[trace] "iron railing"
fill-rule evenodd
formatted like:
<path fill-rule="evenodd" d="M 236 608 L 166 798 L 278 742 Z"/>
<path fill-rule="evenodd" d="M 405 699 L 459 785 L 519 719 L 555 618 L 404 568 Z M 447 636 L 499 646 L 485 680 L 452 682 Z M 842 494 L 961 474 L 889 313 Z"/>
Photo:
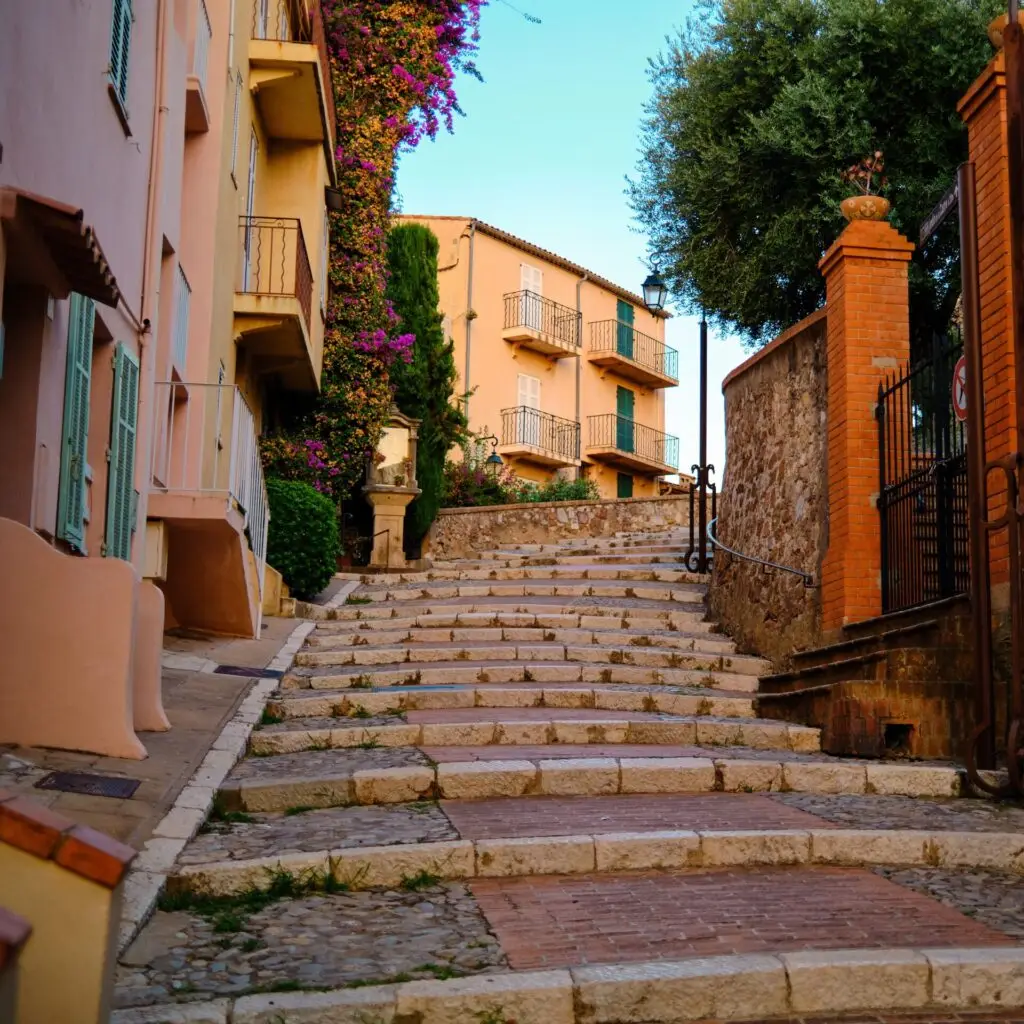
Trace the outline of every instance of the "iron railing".
<path fill-rule="evenodd" d="M 655 338 L 638 331 L 630 324 L 617 320 L 591 322 L 591 337 L 590 350 L 592 354 L 615 354 L 639 364 L 652 371 L 678 380 L 678 353 Z"/>
<path fill-rule="evenodd" d="M 197 23 L 195 44 L 193 54 L 193 65 L 192 72 L 198 79 L 205 93 L 207 85 L 209 50 L 212 37 L 212 28 L 205 0 L 197 0 Z"/>
<path fill-rule="evenodd" d="M 553 337 L 569 346 L 580 347 L 582 342 L 581 315 L 576 310 L 528 290 L 504 294 L 504 329 L 525 327 Z"/>
<path fill-rule="evenodd" d="M 156 431 L 153 458 L 153 490 L 166 493 L 225 494 L 233 499 L 244 519 L 246 535 L 256 561 L 260 594 L 262 599 L 269 518 L 269 507 L 254 416 L 239 388 L 228 384 L 165 382 L 155 384 Z"/>
<path fill-rule="evenodd" d="M 517 406 L 501 410 L 502 423 L 501 438 L 502 445 L 528 445 L 569 461 L 579 460 L 580 454 L 580 423 L 526 406 Z"/>
<path fill-rule="evenodd" d="M 630 454 L 644 460 L 677 469 L 678 465 L 679 439 L 628 418 L 612 414 L 600 414 L 588 417 L 590 447 L 613 448 L 625 454 Z"/>
<path fill-rule="evenodd" d="M 298 298 L 308 330 L 310 328 L 312 303 L 312 274 L 300 221 L 294 218 L 252 217 L 241 216 L 240 221 L 241 265 L 237 291 L 241 293 L 268 296 L 292 296 Z"/>
<path fill-rule="evenodd" d="M 909 366 L 901 377 L 890 376 L 879 385 L 877 409 L 880 476 L 881 576 L 883 613 L 911 608 L 967 592 L 970 586 L 966 430 L 953 413 L 952 390 L 954 368 L 964 349 L 961 338 L 935 338 L 931 357 Z"/>

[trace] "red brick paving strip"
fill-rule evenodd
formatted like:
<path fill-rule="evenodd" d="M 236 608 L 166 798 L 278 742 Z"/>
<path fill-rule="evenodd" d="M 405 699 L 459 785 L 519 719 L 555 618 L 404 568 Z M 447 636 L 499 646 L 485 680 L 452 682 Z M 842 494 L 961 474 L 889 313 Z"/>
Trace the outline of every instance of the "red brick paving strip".
<path fill-rule="evenodd" d="M 635 962 L 726 954 L 819 949 L 1012 946 L 1009 936 L 984 926 L 931 899 L 858 869 L 825 868 L 763 869 L 617 875 L 554 876 L 474 880 L 469 886 L 515 970 L 620 962 Z"/>
<path fill-rule="evenodd" d="M 463 839 L 512 838 L 662 830 L 831 828 L 838 827 L 814 815 L 758 795 L 713 793 L 696 795 L 613 795 L 598 797 L 539 797 L 532 799 L 488 799 L 469 801 L 442 801 L 442 808 Z"/>

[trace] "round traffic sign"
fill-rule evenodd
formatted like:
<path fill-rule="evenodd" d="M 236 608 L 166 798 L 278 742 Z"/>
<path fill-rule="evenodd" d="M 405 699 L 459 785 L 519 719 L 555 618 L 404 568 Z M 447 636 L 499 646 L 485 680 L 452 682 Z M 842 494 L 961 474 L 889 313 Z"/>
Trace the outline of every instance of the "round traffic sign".
<path fill-rule="evenodd" d="M 967 407 L 968 403 L 966 386 L 967 376 L 966 357 L 961 355 L 954 367 L 952 382 L 952 398 L 953 410 L 956 418 L 962 422 L 967 420 Z"/>

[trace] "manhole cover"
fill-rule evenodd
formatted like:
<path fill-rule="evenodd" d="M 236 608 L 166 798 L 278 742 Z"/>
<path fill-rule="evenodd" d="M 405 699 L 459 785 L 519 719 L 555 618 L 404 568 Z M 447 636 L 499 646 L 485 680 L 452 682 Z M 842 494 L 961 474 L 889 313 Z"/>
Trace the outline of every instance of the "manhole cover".
<path fill-rule="evenodd" d="M 250 667 L 226 665 L 218 665 L 214 672 L 220 674 L 257 678 L 280 678 L 284 673 L 279 670 L 263 669 Z"/>
<path fill-rule="evenodd" d="M 131 798 L 140 784 L 140 780 L 112 777 L 86 773 L 52 772 L 36 783 L 35 788 L 118 799 Z"/>

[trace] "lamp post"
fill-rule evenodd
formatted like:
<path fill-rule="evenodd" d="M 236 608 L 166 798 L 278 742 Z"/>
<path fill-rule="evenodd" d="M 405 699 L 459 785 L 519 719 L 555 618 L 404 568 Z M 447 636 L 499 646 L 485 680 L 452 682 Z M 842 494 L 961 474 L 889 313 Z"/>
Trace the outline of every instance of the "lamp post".
<path fill-rule="evenodd" d="M 496 477 L 501 466 L 503 466 L 503 460 L 496 450 L 498 442 L 498 438 L 494 435 L 479 438 L 482 441 L 492 441 L 492 451 L 486 460 L 485 464 L 492 477 Z"/>
<path fill-rule="evenodd" d="M 696 473 L 696 485 L 698 489 L 698 528 L 697 571 L 702 574 L 708 572 L 707 543 L 707 493 L 710 477 L 715 468 L 707 463 L 707 398 L 708 376 L 708 328 L 706 319 L 702 313 L 700 328 L 699 436 L 699 464 L 691 467 Z M 665 307 L 668 296 L 668 290 L 656 267 L 642 285 L 643 299 L 650 312 L 661 312 Z"/>

